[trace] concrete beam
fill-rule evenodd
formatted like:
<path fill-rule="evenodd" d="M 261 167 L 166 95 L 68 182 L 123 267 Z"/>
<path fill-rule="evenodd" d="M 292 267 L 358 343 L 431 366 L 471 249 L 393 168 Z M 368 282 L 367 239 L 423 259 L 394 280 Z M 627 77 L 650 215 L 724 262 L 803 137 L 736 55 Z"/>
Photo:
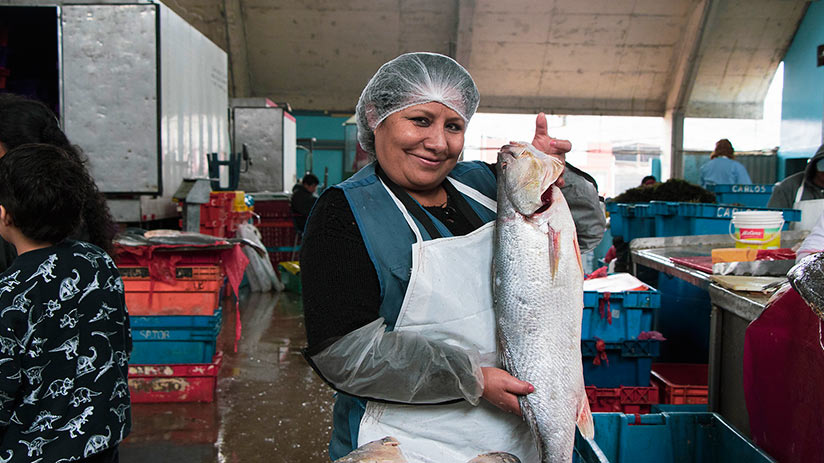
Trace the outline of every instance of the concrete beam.
<path fill-rule="evenodd" d="M 698 67 L 700 52 L 705 30 L 717 14 L 719 0 L 701 0 L 693 11 L 684 31 L 681 49 L 677 51 L 670 88 L 667 96 L 666 105 L 667 110 L 683 112 L 688 102 Z"/>
<path fill-rule="evenodd" d="M 454 49 L 452 51 L 453 58 L 464 66 L 468 68 L 472 55 L 473 29 L 475 13 L 475 0 L 455 0 L 457 10 L 455 32 L 453 42 Z"/>
<path fill-rule="evenodd" d="M 237 98 L 251 96 L 251 78 L 248 65 L 247 42 L 245 27 L 244 12 L 241 4 L 242 0 L 224 0 L 224 9 L 229 63 L 231 96 Z"/>

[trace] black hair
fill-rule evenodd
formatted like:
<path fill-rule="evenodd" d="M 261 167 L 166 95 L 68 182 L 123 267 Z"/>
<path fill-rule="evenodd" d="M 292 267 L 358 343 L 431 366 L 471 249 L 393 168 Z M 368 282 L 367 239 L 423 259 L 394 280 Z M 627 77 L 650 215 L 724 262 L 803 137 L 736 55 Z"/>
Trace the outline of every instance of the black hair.
<path fill-rule="evenodd" d="M 82 221 L 82 212 L 94 189 L 94 184 L 83 165 L 77 162 L 64 150 L 53 145 L 43 144 L 25 144 L 11 150 L 0 159 L 0 203 L 11 217 L 11 221 L 27 238 L 41 242 L 58 243 L 76 232 Z"/>
<path fill-rule="evenodd" d="M 11 94 L 0 94 L 0 143 L 8 152 L 24 144 L 38 143 L 49 144 L 57 147 L 69 158 L 81 167 L 86 178 L 92 178 L 87 167 L 88 160 L 79 148 L 71 144 L 61 129 L 57 117 L 46 105 L 38 101 Z M 105 197 L 93 181 L 87 198 L 83 203 L 81 226 L 75 231 L 84 239 L 110 253 L 112 249 L 112 240 L 117 230 L 108 208 Z"/>
<path fill-rule="evenodd" d="M 312 174 L 306 174 L 302 179 L 302 184 L 308 186 L 318 185 L 319 181 L 318 177 Z"/>
<path fill-rule="evenodd" d="M 652 175 L 648 175 L 643 178 L 641 182 L 642 185 L 646 183 L 648 180 L 652 180 L 653 182 L 657 182 L 657 181 L 656 177 Z"/>

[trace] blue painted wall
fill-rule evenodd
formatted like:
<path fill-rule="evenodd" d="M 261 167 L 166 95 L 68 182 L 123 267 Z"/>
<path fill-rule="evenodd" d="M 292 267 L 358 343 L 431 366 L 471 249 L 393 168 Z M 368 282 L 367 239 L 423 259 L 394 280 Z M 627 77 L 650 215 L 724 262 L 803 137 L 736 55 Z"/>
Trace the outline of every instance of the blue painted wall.
<path fill-rule="evenodd" d="M 784 59 L 784 76 L 781 135 L 781 146 L 778 153 L 779 159 L 778 178 L 783 179 L 786 174 L 786 158 L 809 158 L 824 141 L 824 67 L 816 67 L 816 54 L 818 46 L 824 44 L 824 1 L 813 1 L 808 10 Z"/>
<path fill-rule="evenodd" d="M 323 115 L 302 114 L 298 112 L 295 116 L 297 121 L 297 138 L 306 138 L 313 137 L 319 140 L 337 140 L 343 147 L 344 137 L 344 130 L 343 123 L 349 118 L 345 117 L 334 117 Z M 343 150 L 315 150 L 313 156 L 312 173 L 318 177 L 322 184 L 324 179 L 324 168 L 328 167 L 329 171 L 328 184 L 333 185 L 339 183 L 343 180 Z M 297 153 L 297 172 L 300 179 L 306 172 L 306 161 L 307 151 L 298 148 Z"/>

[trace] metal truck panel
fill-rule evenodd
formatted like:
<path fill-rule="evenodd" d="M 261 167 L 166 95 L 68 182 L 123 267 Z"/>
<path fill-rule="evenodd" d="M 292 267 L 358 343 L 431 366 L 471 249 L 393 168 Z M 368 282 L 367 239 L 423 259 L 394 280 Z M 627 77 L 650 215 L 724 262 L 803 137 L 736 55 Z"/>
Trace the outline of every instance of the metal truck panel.
<path fill-rule="evenodd" d="M 221 159 L 228 159 L 229 146 L 228 137 L 228 74 L 226 53 L 165 5 L 160 4 L 160 59 L 161 115 L 160 128 L 163 196 L 168 196 L 174 193 L 184 178 L 208 177 L 207 153 L 218 152 Z"/>
<path fill-rule="evenodd" d="M 63 116 L 64 129 L 69 139 L 82 148 L 89 158 L 91 172 L 103 193 L 160 193 L 158 120 L 157 55 L 158 38 L 156 32 L 158 6 L 151 4 L 135 5 L 65 5 L 61 7 Z"/>
<path fill-rule="evenodd" d="M 296 157 L 295 159 L 296 131 L 294 118 L 282 108 L 276 107 L 233 107 L 234 135 L 233 139 L 236 152 L 240 152 L 243 144 L 246 144 L 252 163 L 248 171 L 240 174 L 239 189 L 249 192 L 270 191 L 278 192 L 290 191 L 295 182 Z"/>

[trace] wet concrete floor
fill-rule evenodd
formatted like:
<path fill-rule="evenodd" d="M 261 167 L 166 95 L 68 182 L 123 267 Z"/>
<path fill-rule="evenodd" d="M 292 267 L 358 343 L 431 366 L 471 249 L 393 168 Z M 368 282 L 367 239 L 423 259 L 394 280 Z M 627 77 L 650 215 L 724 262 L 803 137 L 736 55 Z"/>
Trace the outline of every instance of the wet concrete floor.
<path fill-rule="evenodd" d="M 333 391 L 315 374 L 302 357 L 300 349 L 305 346 L 305 333 L 300 295 L 292 293 L 255 293 L 241 292 L 240 305 L 242 333 L 237 352 L 233 352 L 235 333 L 235 302 L 227 298 L 223 304 L 223 325 L 218 342 L 218 349 L 224 352 L 223 364 L 219 373 L 216 399 L 213 403 L 169 404 L 132 404 L 133 427 L 131 434 L 121 446 L 121 463 L 171 463 L 306 462 L 329 462 L 327 447 L 331 430 Z"/>

